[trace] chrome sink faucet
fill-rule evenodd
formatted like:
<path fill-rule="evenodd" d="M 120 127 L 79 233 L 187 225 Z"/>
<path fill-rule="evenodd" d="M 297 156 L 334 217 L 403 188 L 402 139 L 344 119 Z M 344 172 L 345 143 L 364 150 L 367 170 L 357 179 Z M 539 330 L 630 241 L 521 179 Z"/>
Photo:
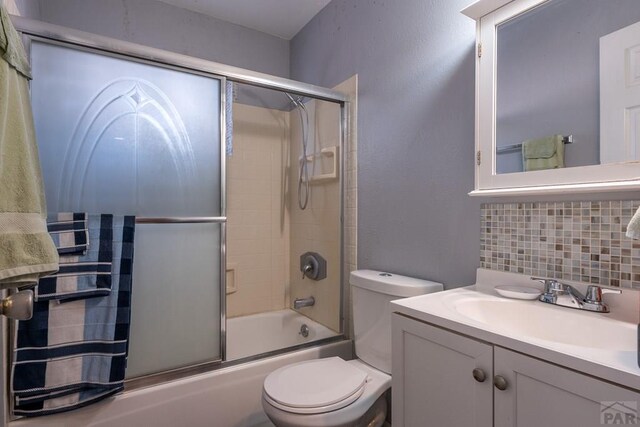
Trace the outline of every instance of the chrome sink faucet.
<path fill-rule="evenodd" d="M 622 290 L 609 289 L 594 285 L 590 285 L 585 296 L 572 286 L 568 284 L 561 283 L 554 279 L 531 277 L 531 279 L 541 282 L 545 285 L 544 291 L 539 298 L 540 301 L 560 306 L 578 309 L 603 313 L 607 313 L 610 311 L 608 306 L 602 301 L 602 295 L 606 293 L 612 293 L 621 294 Z"/>

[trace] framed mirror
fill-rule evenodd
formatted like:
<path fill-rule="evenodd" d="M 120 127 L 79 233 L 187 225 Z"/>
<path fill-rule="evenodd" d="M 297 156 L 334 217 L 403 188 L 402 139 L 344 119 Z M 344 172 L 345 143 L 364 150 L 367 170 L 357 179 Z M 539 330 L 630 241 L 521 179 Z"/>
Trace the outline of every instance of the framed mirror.
<path fill-rule="evenodd" d="M 472 195 L 499 195 L 640 189 L 640 0 L 480 0 L 462 12 L 478 21 L 478 53 L 476 73 L 476 184 Z"/>

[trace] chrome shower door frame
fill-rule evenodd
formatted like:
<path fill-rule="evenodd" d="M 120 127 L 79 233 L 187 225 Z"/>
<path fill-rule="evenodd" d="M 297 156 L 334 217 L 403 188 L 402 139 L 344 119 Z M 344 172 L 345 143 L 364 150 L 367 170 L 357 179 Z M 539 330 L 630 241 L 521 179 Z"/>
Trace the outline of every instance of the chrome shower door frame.
<path fill-rule="evenodd" d="M 345 283 L 348 278 L 345 273 L 344 204 L 346 181 L 345 153 L 349 142 L 351 120 L 349 112 L 350 99 L 344 93 L 318 86 L 227 65 L 93 34 L 22 17 L 12 16 L 12 20 L 17 30 L 22 33 L 28 51 L 31 39 L 49 43 L 195 74 L 217 79 L 221 81 L 220 148 L 220 217 L 190 218 L 139 218 L 138 223 L 217 222 L 221 224 L 220 267 L 220 359 L 134 378 L 126 381 L 127 390 L 151 385 L 271 356 L 301 348 L 342 340 L 349 337 L 349 322 L 345 315 L 345 304 L 348 287 Z M 257 87 L 285 92 L 296 95 L 339 104 L 340 108 L 340 218 L 340 292 L 341 298 L 339 310 L 341 330 L 338 336 L 279 350 L 234 361 L 226 361 L 226 151 L 225 116 L 226 96 L 225 86 L 227 81 L 242 83 Z"/>

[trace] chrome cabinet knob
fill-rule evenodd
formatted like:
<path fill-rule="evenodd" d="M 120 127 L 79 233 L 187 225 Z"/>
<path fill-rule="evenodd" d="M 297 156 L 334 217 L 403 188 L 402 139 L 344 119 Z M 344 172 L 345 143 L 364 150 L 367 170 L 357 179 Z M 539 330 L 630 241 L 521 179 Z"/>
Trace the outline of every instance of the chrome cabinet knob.
<path fill-rule="evenodd" d="M 473 376 L 476 381 L 481 383 L 485 381 L 486 380 L 486 376 L 485 372 L 481 369 L 479 368 L 475 368 L 474 370 L 473 368 L 472 374 Z"/>
<path fill-rule="evenodd" d="M 30 290 L 23 290 L 1 300 L 0 303 L 0 314 L 12 319 L 19 320 L 30 320 L 33 314 L 33 292 Z"/>
<path fill-rule="evenodd" d="M 498 389 L 502 391 L 506 390 L 508 388 L 508 384 L 505 378 L 499 375 L 495 375 L 493 380 L 494 386 Z"/>

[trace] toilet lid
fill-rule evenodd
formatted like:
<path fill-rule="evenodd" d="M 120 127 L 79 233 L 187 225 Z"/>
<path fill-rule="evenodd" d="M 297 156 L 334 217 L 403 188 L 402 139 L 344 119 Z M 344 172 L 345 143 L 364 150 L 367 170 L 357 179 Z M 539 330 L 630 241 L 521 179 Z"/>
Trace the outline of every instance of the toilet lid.
<path fill-rule="evenodd" d="M 282 409 L 299 413 L 312 413 L 325 412 L 346 406 L 356 400 L 362 394 L 368 376 L 364 371 L 357 368 L 338 357 L 332 357 L 293 364 L 278 369 L 267 376 L 264 383 L 264 390 L 265 396 L 269 402 Z"/>

